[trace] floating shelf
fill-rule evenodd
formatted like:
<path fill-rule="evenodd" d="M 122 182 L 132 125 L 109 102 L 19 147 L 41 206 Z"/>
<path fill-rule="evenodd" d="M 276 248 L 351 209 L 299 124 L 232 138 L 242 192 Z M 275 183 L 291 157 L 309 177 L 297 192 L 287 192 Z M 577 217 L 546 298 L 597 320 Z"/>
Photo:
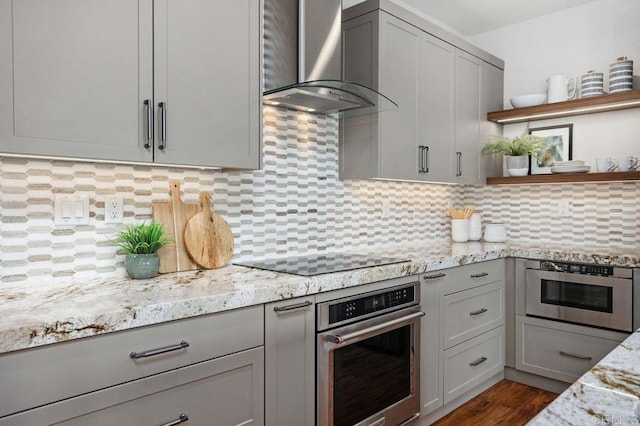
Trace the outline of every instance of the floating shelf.
<path fill-rule="evenodd" d="M 491 112 L 487 114 L 487 119 L 490 121 L 507 124 L 556 118 L 561 117 L 581 115 L 603 112 L 635 108 L 640 107 L 640 91 L 630 91 L 562 102 L 547 104 L 536 106 Z"/>
<path fill-rule="evenodd" d="M 487 177 L 487 185 L 495 185 L 518 184 L 522 185 L 529 184 L 552 183 L 570 183 L 593 182 L 628 181 L 640 180 L 640 171 L 631 171 L 627 172 L 591 173 L 572 173 L 537 175 L 531 175 L 519 177 Z"/>

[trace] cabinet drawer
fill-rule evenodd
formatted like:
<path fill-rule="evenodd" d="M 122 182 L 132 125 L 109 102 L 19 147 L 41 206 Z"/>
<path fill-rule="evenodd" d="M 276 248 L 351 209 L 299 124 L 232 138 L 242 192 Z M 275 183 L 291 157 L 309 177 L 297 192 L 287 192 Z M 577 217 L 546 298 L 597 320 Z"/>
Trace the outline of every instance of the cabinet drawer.
<path fill-rule="evenodd" d="M 446 279 L 441 286 L 440 291 L 441 296 L 473 288 L 498 281 L 504 281 L 505 277 L 505 267 L 504 258 L 490 261 L 471 264 L 444 270 L 438 272 L 446 274 Z"/>
<path fill-rule="evenodd" d="M 4 354 L 0 358 L 0 382 L 3 388 L 13 390 L 0 397 L 0 417 L 30 408 L 192 364 L 254 347 L 263 345 L 264 322 L 262 305 L 247 308 L 149 326 Z M 183 341 L 189 343 L 188 347 L 136 359 L 129 356 L 133 352 L 142 353 L 160 348 L 177 347 Z"/>
<path fill-rule="evenodd" d="M 626 334 L 549 321 L 540 319 L 521 316 L 516 316 L 516 369 L 571 383 L 575 381 L 596 364 L 628 336 Z"/>
<path fill-rule="evenodd" d="M 259 347 L 235 354 L 196 364 L 59 402 L 0 419 L 0 426 L 27 426 L 45 424 L 52 424 L 68 426 L 83 425 L 101 426 L 114 425 L 166 425 L 178 420 L 183 413 L 184 424 L 203 425 L 213 424 L 223 426 L 240 425 L 263 425 L 263 348 Z"/>
<path fill-rule="evenodd" d="M 447 349 L 464 341 L 504 324 L 504 281 L 494 283 L 452 294 L 442 297 L 443 329 L 444 349 Z"/>
<path fill-rule="evenodd" d="M 504 366 L 505 337 L 503 325 L 502 326 L 452 348 L 444 351 L 444 403 L 446 404 L 502 370 Z"/>

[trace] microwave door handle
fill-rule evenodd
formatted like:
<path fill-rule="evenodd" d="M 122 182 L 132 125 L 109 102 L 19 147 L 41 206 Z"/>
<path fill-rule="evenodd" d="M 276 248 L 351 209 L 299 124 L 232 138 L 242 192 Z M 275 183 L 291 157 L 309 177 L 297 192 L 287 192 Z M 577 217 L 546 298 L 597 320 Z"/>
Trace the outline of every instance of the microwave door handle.
<path fill-rule="evenodd" d="M 362 329 L 354 332 L 342 335 L 338 334 L 328 334 L 326 339 L 338 345 L 346 343 L 350 341 L 364 336 L 375 335 L 378 331 L 393 327 L 405 323 L 409 323 L 418 318 L 426 315 L 421 311 L 380 324 Z"/>

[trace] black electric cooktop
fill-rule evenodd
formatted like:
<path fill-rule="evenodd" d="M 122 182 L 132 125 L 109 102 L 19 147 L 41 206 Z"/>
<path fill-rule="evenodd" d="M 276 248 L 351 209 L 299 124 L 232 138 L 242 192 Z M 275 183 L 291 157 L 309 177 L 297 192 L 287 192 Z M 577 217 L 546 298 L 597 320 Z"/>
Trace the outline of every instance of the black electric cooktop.
<path fill-rule="evenodd" d="M 321 254 L 275 259 L 270 259 L 251 261 L 244 261 L 234 262 L 235 265 L 246 266 L 261 269 L 304 276 L 313 276 L 322 274 L 338 272 L 363 268 L 397 263 L 408 262 L 408 259 L 353 254 L 337 253 L 330 253 L 326 254 Z"/>

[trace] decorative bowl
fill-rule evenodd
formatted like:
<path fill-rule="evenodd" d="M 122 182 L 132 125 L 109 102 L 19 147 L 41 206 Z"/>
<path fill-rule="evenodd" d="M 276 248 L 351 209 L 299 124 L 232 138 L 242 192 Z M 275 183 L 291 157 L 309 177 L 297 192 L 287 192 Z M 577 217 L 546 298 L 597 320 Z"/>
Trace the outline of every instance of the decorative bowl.
<path fill-rule="evenodd" d="M 546 99 L 546 94 L 528 94 L 526 95 L 522 95 L 511 98 L 510 102 L 514 108 L 520 108 L 541 105 L 545 103 Z"/>

